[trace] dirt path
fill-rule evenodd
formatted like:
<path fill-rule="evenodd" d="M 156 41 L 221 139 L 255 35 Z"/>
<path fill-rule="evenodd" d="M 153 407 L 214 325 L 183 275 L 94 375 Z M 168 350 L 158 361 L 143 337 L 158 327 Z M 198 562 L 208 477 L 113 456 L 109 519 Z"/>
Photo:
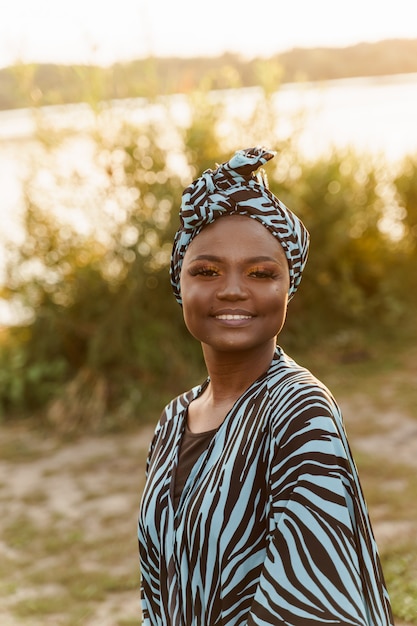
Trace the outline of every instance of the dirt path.
<path fill-rule="evenodd" d="M 141 488 L 143 484 L 144 462 L 152 431 L 148 428 L 132 434 L 90 438 L 64 445 L 21 429 L 1 429 L 0 434 L 0 497 L 2 509 L 0 520 L 0 625 L 17 626 L 23 624 L 33 626 L 73 626 L 132 626 L 139 623 L 138 572 L 136 521 Z"/>
<path fill-rule="evenodd" d="M 389 409 L 382 411 L 374 411 L 368 412 L 367 398 L 359 394 L 355 397 L 351 397 L 348 402 L 341 403 L 349 436 L 350 442 L 355 451 L 368 455 L 379 458 L 382 464 L 393 461 L 408 467 L 415 474 L 417 470 L 417 420 L 400 412 Z M 373 528 L 380 548 L 388 546 L 400 536 L 417 537 L 417 518 L 412 515 L 410 519 L 373 519 Z M 396 485 L 399 491 L 402 487 L 402 482 L 400 478 L 392 477 L 392 486 Z"/>
<path fill-rule="evenodd" d="M 2 427 L 0 431 L 0 498 L 2 509 L 0 521 L 0 625 L 5 626 L 139 626 L 138 570 L 136 537 L 136 518 L 143 478 L 145 456 L 152 429 L 148 428 L 129 434 L 101 437 L 91 437 L 64 445 L 51 438 L 43 438 L 26 429 Z M 354 438 L 353 445 L 365 453 L 396 454 L 413 469 L 417 467 L 417 421 L 385 413 L 378 429 Z M 401 529 L 400 523 L 380 521 L 374 528 L 378 542 L 388 543 Z M 362 418 L 363 399 L 357 398 L 344 410 L 348 428 Z M 411 529 L 416 535 L 417 527 L 415 523 Z"/>

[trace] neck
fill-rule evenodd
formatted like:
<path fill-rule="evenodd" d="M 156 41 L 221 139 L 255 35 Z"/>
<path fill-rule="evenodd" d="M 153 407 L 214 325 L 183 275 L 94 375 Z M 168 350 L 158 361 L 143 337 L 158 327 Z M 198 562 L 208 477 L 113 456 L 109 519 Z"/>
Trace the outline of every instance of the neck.
<path fill-rule="evenodd" d="M 213 351 L 209 346 L 203 344 L 202 348 L 207 369 L 210 378 L 209 393 L 211 400 L 213 404 L 220 404 L 230 400 L 234 401 L 260 376 L 268 369 L 273 357 L 276 345 L 275 341 L 254 350 L 235 352 L 230 353 Z"/>

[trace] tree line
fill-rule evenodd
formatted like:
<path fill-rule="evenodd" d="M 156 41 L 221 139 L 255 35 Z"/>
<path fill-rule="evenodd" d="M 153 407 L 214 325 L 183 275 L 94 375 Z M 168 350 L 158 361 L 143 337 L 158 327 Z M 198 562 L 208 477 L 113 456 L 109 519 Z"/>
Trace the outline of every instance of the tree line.
<path fill-rule="evenodd" d="M 114 99 L 178 93 L 189 93 L 203 86 L 213 89 L 223 89 L 256 86 L 266 72 L 273 77 L 273 88 L 278 89 L 281 84 L 298 81 L 320 81 L 343 78 L 386 75 L 417 72 L 417 39 L 394 39 L 371 43 L 362 43 L 342 48 L 296 48 L 265 58 L 245 59 L 236 54 L 228 53 L 215 57 L 181 58 L 176 57 L 162 58 L 153 57 L 115 64 L 108 68 L 95 66 L 43 64 L 20 64 L 0 70 L 0 110 L 33 106 L 102 101 Z"/>

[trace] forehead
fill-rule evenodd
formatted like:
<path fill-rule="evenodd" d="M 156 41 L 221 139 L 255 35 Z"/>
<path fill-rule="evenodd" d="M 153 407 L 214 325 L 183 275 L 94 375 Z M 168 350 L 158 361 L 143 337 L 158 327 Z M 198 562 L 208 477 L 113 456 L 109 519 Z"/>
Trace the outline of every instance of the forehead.
<path fill-rule="evenodd" d="M 217 219 L 212 223 L 208 224 L 191 242 L 186 254 L 189 252 L 201 254 L 206 252 L 208 253 L 214 250 L 221 250 L 224 255 L 238 248 L 242 252 L 250 250 L 251 254 L 257 254 L 259 255 L 267 253 L 273 255 L 280 259 L 286 258 L 282 247 L 278 239 L 258 220 L 245 215 L 237 214 L 231 214 Z"/>

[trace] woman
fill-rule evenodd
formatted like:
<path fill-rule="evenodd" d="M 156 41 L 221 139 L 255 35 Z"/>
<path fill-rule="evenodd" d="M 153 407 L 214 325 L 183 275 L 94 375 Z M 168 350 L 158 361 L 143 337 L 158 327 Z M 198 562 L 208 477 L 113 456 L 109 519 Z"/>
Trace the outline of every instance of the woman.
<path fill-rule="evenodd" d="M 302 222 L 268 190 L 265 176 L 253 173 L 275 154 L 260 147 L 236 153 L 229 162 L 205 172 L 184 191 L 180 215 L 181 224 L 174 241 L 171 268 L 171 280 L 175 296 L 182 306 L 186 327 L 201 344 L 209 376 L 205 382 L 173 400 L 161 415 L 150 450 L 139 522 L 143 623 L 147 626 L 180 626 L 321 625 L 388 626 L 393 620 L 369 519 L 337 404 L 325 386 L 286 355 L 275 342 L 285 320 L 288 301 L 298 288 L 307 258 L 309 236 Z"/>

